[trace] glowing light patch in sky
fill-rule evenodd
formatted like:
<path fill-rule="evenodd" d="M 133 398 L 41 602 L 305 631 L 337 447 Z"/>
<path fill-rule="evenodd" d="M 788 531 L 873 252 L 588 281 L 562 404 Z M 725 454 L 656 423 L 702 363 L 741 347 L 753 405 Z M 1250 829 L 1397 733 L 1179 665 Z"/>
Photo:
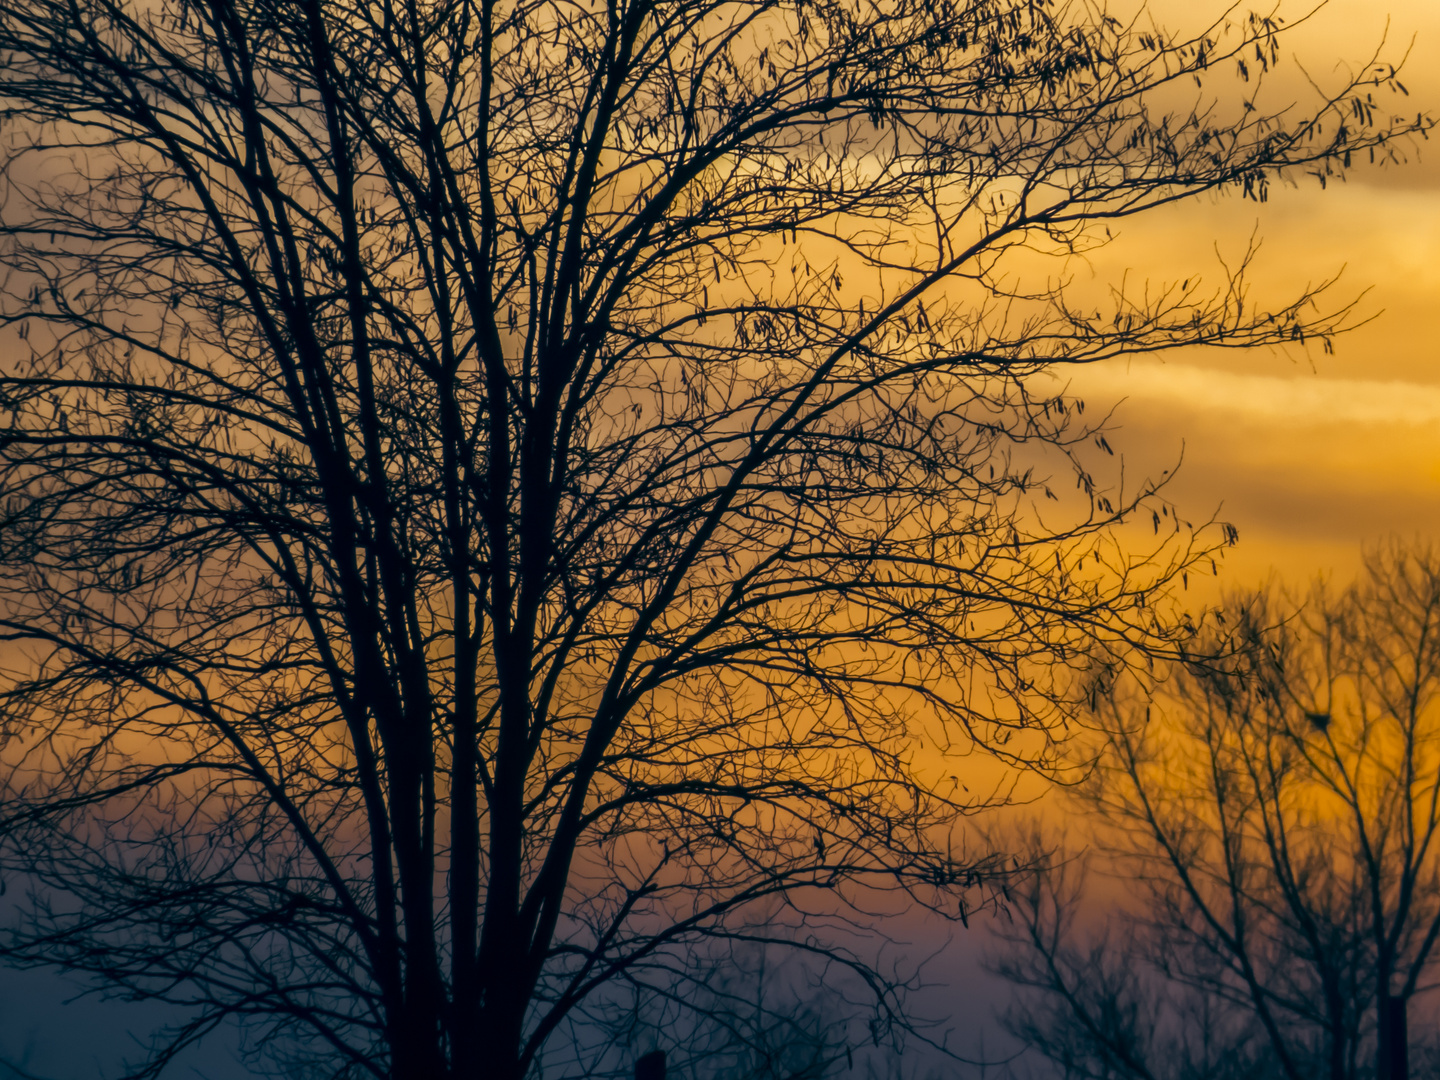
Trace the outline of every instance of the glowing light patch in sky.
<path fill-rule="evenodd" d="M 1290 377 L 1229 372 L 1182 363 L 1139 363 L 1128 366 L 1102 365 L 1072 373 L 1070 393 L 1101 400 L 1143 399 L 1193 411 L 1232 413 L 1259 420 L 1298 424 L 1328 423 L 1424 425 L 1440 422 L 1440 385 L 1394 380 L 1356 380 L 1307 374 Z"/>

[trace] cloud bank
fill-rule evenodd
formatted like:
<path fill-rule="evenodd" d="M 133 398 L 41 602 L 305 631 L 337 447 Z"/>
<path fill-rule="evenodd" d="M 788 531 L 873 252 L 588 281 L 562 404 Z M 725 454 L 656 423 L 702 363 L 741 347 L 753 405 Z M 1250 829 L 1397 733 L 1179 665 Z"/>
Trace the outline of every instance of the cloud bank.
<path fill-rule="evenodd" d="M 1194 413 L 1223 413 L 1267 423 L 1300 424 L 1373 424 L 1419 426 L 1440 423 L 1440 385 L 1400 380 L 1364 380 L 1324 377 L 1308 373 L 1288 377 L 1235 373 L 1183 363 L 1148 363 L 1134 363 L 1128 367 L 1101 365 L 1069 372 L 1070 392 L 1100 406 L 1123 399 L 1153 403 Z"/>

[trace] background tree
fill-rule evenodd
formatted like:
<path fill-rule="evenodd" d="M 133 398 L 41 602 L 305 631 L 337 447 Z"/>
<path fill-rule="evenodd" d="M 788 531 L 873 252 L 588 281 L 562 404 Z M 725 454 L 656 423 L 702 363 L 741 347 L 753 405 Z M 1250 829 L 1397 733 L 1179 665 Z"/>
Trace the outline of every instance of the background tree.
<path fill-rule="evenodd" d="M 685 966 L 673 968 L 668 992 L 656 993 L 659 978 L 632 985 L 630 994 L 610 994 L 603 1007 L 605 1015 L 589 1017 L 583 1033 L 592 1044 L 579 1052 L 590 1074 L 633 1078 L 632 1062 L 654 1047 L 666 1054 L 667 1076 L 682 1080 L 720 1080 L 732 1076 L 759 1080 L 818 1080 L 856 1065 L 848 1023 L 851 1019 L 796 951 L 738 941 L 713 940 L 684 957 Z"/>
<path fill-rule="evenodd" d="M 1440 924 L 1440 699 L 1440 554 L 1393 543 L 1373 553 L 1362 579 L 1343 592 L 1317 585 L 1304 603 L 1269 595 L 1239 606 L 1232 642 L 1241 646 L 1228 665 L 1179 668 L 1156 702 L 1112 711 L 1107 756 L 1083 796 L 1098 831 L 1094 849 L 1137 903 L 1097 939 L 1084 929 L 1076 863 L 1044 870 L 1017 892 L 1015 929 L 1004 934 L 1016 948 L 999 959 L 1001 972 L 1035 992 L 1014 1018 L 1017 1033 L 1077 1076 L 1179 1077 L 1201 1075 L 1400 1078 L 1407 1074 L 1406 1010 L 1432 983 Z"/>
<path fill-rule="evenodd" d="M 0 382 L 0 565 L 7 672 L 0 865 L 36 885 L 26 916 L 3 941 L 11 963 L 57 965 L 124 993 L 185 1005 L 191 1019 L 157 1044 L 145 1076 L 228 1017 L 248 1022 L 259 1048 L 336 1075 L 517 1078 L 538 1067 L 554 1034 L 601 988 L 705 933 L 742 932 L 732 918 L 765 897 L 840 896 L 864 881 L 938 903 L 986 866 L 951 851 L 947 827 L 987 799 L 967 792 L 974 749 L 1044 769 L 1068 711 L 1071 675 L 1135 649 L 1163 655 L 1180 633 L 1153 601 L 1204 549 L 1152 490 L 1096 478 L 1083 448 L 1109 445 L 1073 400 L 1030 393 L 1026 378 L 1050 367 L 1190 344 L 1248 348 L 1327 336 L 1347 318 L 1311 291 L 1271 308 L 1247 299 L 1246 270 L 1081 305 L 1056 277 L 1015 278 L 1017 251 L 1065 260 L 1109 222 L 1214 191 L 1263 198 L 1275 178 L 1339 172 L 1354 153 L 1386 155 L 1429 122 L 1376 115 L 1394 70 L 1367 65 L 1299 110 L 1271 108 L 1261 89 L 1279 51 L 1279 21 L 1257 16 L 1176 37 L 1089 6 L 995 0 L 938 3 L 385 0 L 359 5 L 316 0 L 0 0 L 4 122 L 0 316 L 15 342 Z M 1112 527 L 1141 510 L 1166 532 L 1146 550 L 1121 548 Z M 852 957 L 887 1016 L 895 997 Z M 1080 492 L 1042 515 L 1051 480 Z"/>

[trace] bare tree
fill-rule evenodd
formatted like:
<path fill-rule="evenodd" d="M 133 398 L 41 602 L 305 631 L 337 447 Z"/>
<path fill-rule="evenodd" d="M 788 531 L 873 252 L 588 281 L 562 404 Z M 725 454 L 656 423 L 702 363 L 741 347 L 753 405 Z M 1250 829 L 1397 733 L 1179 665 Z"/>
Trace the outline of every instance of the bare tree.
<path fill-rule="evenodd" d="M 232 1017 L 248 1023 L 259 1046 L 342 1076 L 517 1078 L 536 1068 L 555 1034 L 595 992 L 776 895 L 848 898 L 861 882 L 946 906 L 983 866 L 950 853 L 947 827 L 987 799 L 967 792 L 972 751 L 1046 769 L 1067 715 L 1072 674 L 1134 650 L 1163 655 L 1181 632 L 1153 601 L 1208 549 L 1145 484 L 1120 487 L 1087 456 L 1105 437 L 1076 401 L 1028 392 L 1026 378 L 1048 368 L 1195 343 L 1238 348 L 1323 340 L 1349 319 L 1318 287 L 1271 309 L 1248 300 L 1246 269 L 1116 295 L 1103 311 L 1068 299 L 1059 272 L 1113 221 L 1212 192 L 1263 198 L 1275 179 L 1337 175 L 1354 154 L 1390 156 L 1427 118 L 1388 118 L 1374 98 L 1398 87 L 1391 67 L 1365 65 L 1301 109 L 1270 107 L 1266 75 L 1279 54 L 1279 21 L 1259 15 L 1176 37 L 1089 6 L 1014 0 L 765 2 L 330 0 L 0 0 L 2 321 L 15 343 L 0 383 L 5 767 L 0 866 L 35 883 L 27 918 L 3 939 L 6 959 L 87 974 L 111 989 L 188 1008 L 139 1076 Z M 1153 547 L 1121 547 L 1114 526 L 1154 514 Z M 1050 278 L 1016 279 L 1013 256 L 1059 259 Z M 884 1010 L 895 1000 L 856 957 Z"/>
<path fill-rule="evenodd" d="M 591 1017 L 586 1031 L 593 1045 L 582 1051 L 590 1075 L 632 1076 L 631 1063 L 648 1053 L 665 1055 L 667 1077 L 689 1080 L 818 1080 L 855 1065 L 849 1021 L 855 1018 L 835 1006 L 840 1003 L 833 987 L 827 992 L 800 953 L 747 942 L 719 940 L 689 954 L 684 967 L 675 968 L 665 992 L 654 992 L 659 979 L 628 987 L 629 993 L 611 993 L 601 1016 Z"/>
<path fill-rule="evenodd" d="M 1123 879 L 1133 904 L 1099 943 L 1085 944 L 1075 867 L 1055 863 L 1019 892 L 1012 951 L 1000 957 L 1001 971 L 1039 994 L 1015 1016 L 1018 1032 L 1058 1062 L 1076 1046 L 1087 1061 L 1120 1064 L 1075 1075 L 1173 1076 L 1209 1074 L 1403 1078 L 1407 1073 L 1409 1004 L 1432 985 L 1440 923 L 1440 698 L 1440 554 L 1393 543 L 1374 552 L 1362 580 L 1341 593 L 1318 584 L 1304 603 L 1263 596 L 1240 607 L 1229 644 L 1240 646 L 1227 663 L 1179 669 L 1156 701 L 1111 713 L 1109 753 L 1084 795 L 1097 827 L 1094 854 Z M 1231 1061 L 1227 1074 L 1207 1052 L 1218 1020 Z"/>

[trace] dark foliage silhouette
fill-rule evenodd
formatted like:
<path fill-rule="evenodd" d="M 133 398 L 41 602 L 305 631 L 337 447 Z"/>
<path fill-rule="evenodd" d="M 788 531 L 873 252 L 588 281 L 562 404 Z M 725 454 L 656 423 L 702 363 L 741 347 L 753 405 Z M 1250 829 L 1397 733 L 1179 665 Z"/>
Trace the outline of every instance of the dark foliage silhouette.
<path fill-rule="evenodd" d="M 1320 286 L 1270 309 L 1248 300 L 1248 266 L 1081 305 L 1056 276 L 1115 220 L 1213 192 L 1263 199 L 1276 179 L 1336 176 L 1355 155 L 1388 157 L 1429 121 L 1385 114 L 1396 73 L 1373 64 L 1278 112 L 1265 93 L 1281 26 L 1258 15 L 1177 38 L 1087 6 L 1016 0 L 732 2 L 0 0 L 0 321 L 12 336 L 0 384 L 0 627 L 6 639 L 0 869 L 34 884 L 34 898 L 2 944 L 10 963 L 58 965 L 114 991 L 186 1009 L 136 1075 L 158 1074 L 177 1051 L 235 1019 L 274 1068 L 421 1080 L 529 1075 L 607 985 L 644 982 L 704 934 L 746 933 L 738 917 L 768 897 L 843 909 L 857 886 L 903 890 L 950 913 L 989 866 L 949 846 L 956 818 L 1005 795 L 977 781 L 967 754 L 1049 769 L 1081 676 L 1136 652 L 1165 656 L 1181 633 L 1155 601 L 1220 538 L 1184 527 L 1152 488 L 1096 467 L 1110 445 L 1079 403 L 1028 388 L 1042 370 L 1193 343 L 1239 348 L 1323 341 L 1350 317 Z M 900 1017 L 894 985 L 835 950 L 873 993 L 879 1023 Z M 1142 520 L 1147 548 L 1119 543 L 1117 524 Z M 819 927 L 796 946 L 828 949 Z"/>
<path fill-rule="evenodd" d="M 1301 602 L 1272 594 L 1234 605 L 1229 662 L 1177 670 L 1156 701 L 1111 712 L 1108 754 L 1082 798 L 1097 829 L 1091 853 L 1124 882 L 1123 914 L 1099 930 L 1082 916 L 1083 863 L 1053 859 L 1014 893 L 1016 922 L 1004 935 L 1013 947 L 998 956 L 1000 970 L 1029 991 L 1011 1018 L 1016 1033 L 1073 1076 L 1138 1077 L 1262 1076 L 1403 1079 L 1413 1050 L 1433 1057 L 1430 1023 L 1440 921 L 1440 757 L 1435 749 L 1440 730 L 1440 558 L 1434 550 L 1392 544 L 1375 552 L 1362 580 L 1344 592 L 1318 586 Z M 1413 1002 L 1421 1022 L 1406 1024 Z"/>

